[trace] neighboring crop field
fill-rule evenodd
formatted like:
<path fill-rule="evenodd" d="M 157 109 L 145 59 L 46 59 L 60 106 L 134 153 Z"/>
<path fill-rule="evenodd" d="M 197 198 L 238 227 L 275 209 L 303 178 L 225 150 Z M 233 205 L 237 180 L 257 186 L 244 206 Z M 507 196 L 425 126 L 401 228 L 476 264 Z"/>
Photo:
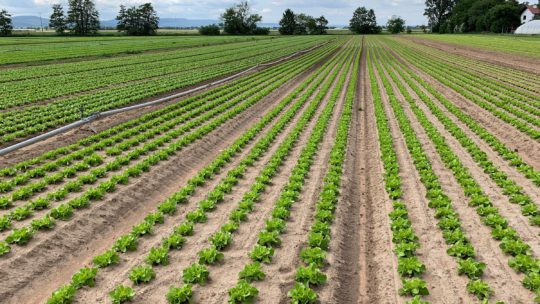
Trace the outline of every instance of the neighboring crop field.
<path fill-rule="evenodd" d="M 425 35 L 424 37 L 428 39 L 443 42 L 450 43 L 454 45 L 465 46 L 470 46 L 493 51 L 512 53 L 519 55 L 535 57 L 540 57 L 540 38 L 532 36 L 495 35 L 486 35 L 488 36 L 480 35 Z"/>
<path fill-rule="evenodd" d="M 540 207 L 540 65 L 534 57 L 522 58 L 533 67 L 521 66 L 513 54 L 478 49 L 474 57 L 464 55 L 476 46 L 454 47 L 418 36 L 359 36 L 329 35 L 234 41 L 208 37 L 205 44 L 162 50 L 156 41 L 153 50 L 132 54 L 115 54 L 108 58 L 82 57 L 3 66 L 0 75 L 0 115 L 3 147 L 79 119 L 82 104 L 87 114 L 147 101 L 228 76 L 261 63 L 288 57 L 278 63 L 261 66 L 242 76 L 168 102 L 111 116 L 0 157 L 0 303 L 393 303 L 533 303 L 540 295 Z M 51 38 L 50 44 L 93 43 L 99 40 Z M 21 46 L 44 42 L 39 38 L 13 40 Z M 116 38 L 120 41 L 144 45 L 143 40 Z M 180 45 L 193 38 L 177 38 Z"/>

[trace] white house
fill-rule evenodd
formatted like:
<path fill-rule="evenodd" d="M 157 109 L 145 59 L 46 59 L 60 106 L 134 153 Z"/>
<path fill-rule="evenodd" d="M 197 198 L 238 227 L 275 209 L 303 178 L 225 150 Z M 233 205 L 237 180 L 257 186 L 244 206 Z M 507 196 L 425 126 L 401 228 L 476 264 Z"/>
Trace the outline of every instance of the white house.
<path fill-rule="evenodd" d="M 540 15 L 540 8 L 536 5 L 528 5 L 523 11 L 521 14 L 521 23 L 523 24 L 530 21 L 534 19 L 535 16 Z"/>

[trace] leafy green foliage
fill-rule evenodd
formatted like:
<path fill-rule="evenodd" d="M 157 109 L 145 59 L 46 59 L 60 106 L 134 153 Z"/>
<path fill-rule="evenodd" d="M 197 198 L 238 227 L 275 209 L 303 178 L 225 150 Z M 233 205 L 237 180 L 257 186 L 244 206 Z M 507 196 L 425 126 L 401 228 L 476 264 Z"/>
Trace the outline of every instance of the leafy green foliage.
<path fill-rule="evenodd" d="M 428 295 L 429 293 L 426 282 L 424 280 L 417 278 L 414 278 L 410 279 L 404 279 L 403 282 L 403 287 L 399 290 L 399 294 L 402 295 L 418 296 L 421 295 Z"/>
<path fill-rule="evenodd" d="M 6 241 L 8 244 L 12 244 L 23 245 L 27 244 L 33 236 L 34 235 L 34 231 L 26 227 L 25 227 L 18 229 L 14 229 L 11 234 L 6 237 Z"/>
<path fill-rule="evenodd" d="M 154 247 L 152 248 L 151 248 L 149 253 L 147 257 L 146 258 L 146 262 L 147 262 L 151 265 L 166 265 L 169 263 L 168 252 L 168 248 L 166 247 L 160 247 L 156 248 Z"/>
<path fill-rule="evenodd" d="M 467 290 L 471 293 L 477 296 L 477 298 L 481 300 L 489 298 L 489 297 L 492 293 L 492 291 L 487 283 L 481 280 L 473 280 L 475 281 L 470 281 L 467 285 Z"/>
<path fill-rule="evenodd" d="M 259 262 L 252 262 L 254 263 L 249 263 L 245 265 L 243 269 L 239 274 L 239 278 L 248 282 L 255 281 L 259 281 L 264 279 L 266 275 L 265 274 L 262 270 L 261 266 Z"/>
<path fill-rule="evenodd" d="M 150 265 L 139 265 L 141 266 L 136 266 L 132 268 L 129 275 L 129 279 L 135 284 L 137 285 L 141 283 L 147 283 L 154 279 L 156 275 L 154 271 Z"/>
<path fill-rule="evenodd" d="M 82 286 L 94 287 L 95 283 L 95 278 L 97 274 L 97 268 L 82 268 L 80 271 L 73 275 L 72 280 L 72 286 L 78 289 L 79 288 L 84 287 Z"/>
<path fill-rule="evenodd" d="M 298 267 L 296 275 L 296 281 L 305 284 L 306 286 L 315 285 L 321 285 L 325 283 L 327 279 L 325 274 L 314 264 L 310 264 L 309 266 L 305 267 Z"/>
<path fill-rule="evenodd" d="M 274 250 L 272 247 L 268 247 L 257 244 L 249 254 L 250 258 L 253 260 L 258 262 L 269 263 L 271 262 L 271 259 L 274 254 Z"/>
<path fill-rule="evenodd" d="M 138 242 L 137 237 L 131 234 L 127 234 L 129 235 L 120 236 L 122 237 L 118 238 L 116 242 L 114 243 L 113 248 L 115 251 L 124 253 L 128 251 L 135 251 L 137 248 L 137 244 Z"/>
<path fill-rule="evenodd" d="M 51 297 L 47 300 L 47 304 L 62 304 L 71 303 L 73 298 L 74 298 L 76 292 L 76 288 L 74 286 L 70 285 L 64 285 L 57 290 L 52 293 Z"/>
<path fill-rule="evenodd" d="M 192 291 L 192 286 L 189 284 L 184 284 L 183 286 L 179 288 L 175 287 L 171 287 L 168 292 L 166 296 L 168 303 L 173 304 L 186 304 L 190 303 L 193 294 Z"/>
<path fill-rule="evenodd" d="M 291 303 L 296 304 L 311 304 L 316 303 L 318 297 L 316 293 L 312 289 L 305 285 L 301 283 L 296 283 L 293 289 L 291 289 L 288 293 L 288 297 L 291 298 Z"/>
<path fill-rule="evenodd" d="M 94 265 L 100 268 L 104 268 L 109 266 L 112 265 L 118 264 L 120 261 L 118 254 L 115 250 L 107 250 L 102 254 L 94 257 L 93 260 Z"/>
<path fill-rule="evenodd" d="M 197 263 L 192 264 L 183 270 L 183 279 L 184 283 L 189 284 L 197 284 L 204 285 L 206 282 L 208 278 L 209 274 L 209 272 L 205 266 Z"/>
<path fill-rule="evenodd" d="M 111 298 L 113 304 L 119 304 L 127 302 L 132 300 L 135 295 L 135 291 L 130 287 L 122 286 L 124 285 L 119 285 L 112 291 L 109 294 Z"/>
<path fill-rule="evenodd" d="M 228 290 L 229 296 L 229 303 L 239 304 L 244 303 L 252 303 L 255 298 L 256 298 L 258 294 L 258 289 L 251 285 L 246 281 L 241 279 L 237 284 L 237 285 L 232 288 Z"/>
<path fill-rule="evenodd" d="M 198 253 L 199 259 L 199 263 L 202 264 L 207 264 L 207 265 L 216 263 L 224 259 L 224 255 L 215 248 L 217 247 L 211 246 L 213 247 L 206 248 L 202 250 Z"/>

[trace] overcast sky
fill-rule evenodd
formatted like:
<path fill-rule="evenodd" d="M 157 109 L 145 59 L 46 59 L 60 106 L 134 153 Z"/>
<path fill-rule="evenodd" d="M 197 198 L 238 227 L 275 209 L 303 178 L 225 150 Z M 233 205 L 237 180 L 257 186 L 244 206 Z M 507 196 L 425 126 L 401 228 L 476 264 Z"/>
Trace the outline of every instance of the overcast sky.
<path fill-rule="evenodd" d="M 378 23 L 383 24 L 393 15 L 397 15 L 403 17 L 409 25 L 419 25 L 427 22 L 423 15 L 424 5 L 424 0 L 365 0 L 361 1 L 341 0 L 253 0 L 249 2 L 255 11 L 263 16 L 263 22 L 273 23 L 279 21 L 284 10 L 290 8 L 297 12 L 303 12 L 310 15 L 317 16 L 324 15 L 331 24 L 346 25 L 351 17 L 355 8 L 359 6 L 375 9 Z M 193 19 L 217 19 L 224 9 L 240 0 L 150 0 L 161 18 L 171 17 Z M 6 9 L 13 15 L 37 15 L 41 12 L 44 17 L 48 17 L 51 12 L 51 4 L 56 3 L 66 4 L 68 0 L 0 0 L 0 9 Z M 94 0 L 100 13 L 100 18 L 104 20 L 113 19 L 116 15 L 120 4 L 130 5 L 141 4 L 149 0 Z"/>

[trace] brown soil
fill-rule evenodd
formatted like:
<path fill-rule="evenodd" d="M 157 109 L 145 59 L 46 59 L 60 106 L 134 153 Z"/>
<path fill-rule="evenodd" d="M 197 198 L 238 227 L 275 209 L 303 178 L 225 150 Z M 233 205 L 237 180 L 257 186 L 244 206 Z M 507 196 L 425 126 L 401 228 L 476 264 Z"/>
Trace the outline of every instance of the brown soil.
<path fill-rule="evenodd" d="M 53 231 L 39 232 L 27 246 L 12 246 L 13 251 L 0 259 L 0 303 L 42 303 L 58 287 L 69 282 L 72 275 L 82 267 L 92 266 L 91 258 L 109 248 L 118 237 L 127 233 L 160 203 L 176 191 L 307 78 L 333 53 L 279 88 L 259 102 L 201 139 L 194 142 L 127 185 L 75 214 L 70 221 L 59 221 Z M 341 187 L 327 258 L 328 265 L 322 268 L 329 280 L 322 286 L 312 286 L 319 296 L 320 303 L 339 304 L 404 303 L 412 298 L 397 294 L 401 286 L 388 215 L 393 209 L 384 187 L 384 174 L 366 56 L 363 52 L 347 148 Z M 132 303 L 165 303 L 164 296 L 170 286 L 182 286 L 182 269 L 198 260 L 197 252 L 210 245 L 209 238 L 221 227 L 294 126 L 318 91 L 320 86 L 277 137 L 260 159 L 248 168 L 239 182 L 202 224 L 196 224 L 193 236 L 188 237 L 182 249 L 169 251 L 170 265 L 153 267 L 157 275 L 152 282 L 135 287 L 128 277 L 132 267 L 142 264 L 150 249 L 159 245 L 185 217 L 250 151 L 257 141 L 267 133 L 279 118 L 268 125 L 210 180 L 198 188 L 186 204 L 178 206 L 176 214 L 165 217 L 165 224 L 155 226 L 153 234 L 140 238 L 137 251 L 123 254 L 119 265 L 99 270 L 94 288 L 83 287 L 77 293 L 74 303 L 108 303 L 110 291 L 120 284 L 133 287 L 137 293 Z M 458 274 L 456 259 L 450 256 L 433 210 L 425 197 L 426 193 L 380 78 L 391 71 L 381 70 L 375 73 L 398 159 L 403 197 L 421 247 L 416 253 L 427 269 L 422 277 L 427 283 L 430 293 L 424 300 L 443 304 L 480 303 L 466 288 L 468 277 Z M 446 167 L 432 142 L 394 81 L 389 77 L 396 99 L 402 106 L 445 192 L 450 198 L 464 230 L 475 250 L 477 260 L 487 264 L 482 278 L 495 291 L 489 302 L 530 303 L 536 295 L 522 286 L 523 276 L 508 266 L 509 256 L 503 253 L 490 230 L 467 202 L 467 197 L 451 171 Z M 346 87 L 340 93 L 324 138 L 315 156 L 301 194 L 291 210 L 291 216 L 270 264 L 262 264 L 266 279 L 251 283 L 260 291 L 255 303 L 289 303 L 287 292 L 293 287 L 297 268 L 301 265 L 300 252 L 305 246 L 330 156 L 345 101 Z M 227 291 L 237 283 L 239 271 L 250 261 L 248 253 L 254 245 L 295 165 L 315 125 L 330 97 L 328 92 L 310 121 L 248 217 L 233 235 L 233 241 L 224 252 L 224 260 L 208 267 L 211 276 L 206 286 L 193 285 L 194 303 L 227 303 Z M 507 197 L 429 110 L 399 75 L 398 79 L 440 133 L 502 215 L 530 247 L 534 257 L 540 256 L 540 245 L 537 241 L 540 228 L 531 225 L 518 206 L 510 203 Z M 393 53 L 392 54 L 512 149 L 516 149 L 527 163 L 540 170 L 540 144 L 492 115 Z M 421 90 L 488 155 L 490 160 L 520 186 L 536 202 L 540 201 L 540 189 L 511 166 L 427 92 Z M 0 159 L 0 164 L 12 164 L 56 147 L 63 146 L 87 135 L 87 126 L 14 153 L 7 158 Z M 95 126 L 100 130 L 166 105 L 162 105 L 101 120 Z M 480 52 L 472 58 L 494 62 L 489 52 Z M 438 44 L 434 47 L 461 55 L 473 51 L 466 48 L 452 51 Z M 503 65 L 514 64 L 503 55 L 496 64 Z M 418 43 L 432 46 L 418 38 L 410 38 Z M 13 225 L 20 228 L 27 220 Z M 51 187 L 40 196 L 60 186 Z M 0 239 L 8 235 L 0 231 Z M 336 86 L 336 78 L 330 88 Z"/>
<path fill-rule="evenodd" d="M 56 228 L 49 233 L 38 233 L 31 243 L 24 247 L 15 247 L 10 256 L 0 262 L 2 277 L 7 278 L 0 285 L 0 297 L 7 303 L 21 302 L 26 303 L 39 303 L 61 284 L 68 281 L 73 273 L 83 265 L 88 264 L 93 256 L 110 247 L 117 237 L 128 232 L 133 224 L 139 223 L 147 213 L 153 211 L 157 205 L 175 191 L 200 169 L 209 163 L 220 151 L 231 143 L 248 128 L 256 122 L 255 118 L 263 115 L 280 99 L 287 94 L 309 74 L 303 73 L 274 92 L 236 118 L 190 146 L 156 167 L 147 175 L 140 178 L 137 182 L 121 187 L 112 195 L 101 202 L 93 204 L 90 208 L 81 212 L 68 222 L 59 222 Z M 55 280 L 40 280 L 39 278 L 51 277 L 54 273 Z M 97 240 L 96 235 L 101 236 Z"/>
<path fill-rule="evenodd" d="M 386 197 L 383 185 L 382 174 L 383 170 L 379 151 L 373 104 L 365 60 L 365 53 L 363 53 L 357 93 L 357 100 L 353 108 L 353 119 L 348 142 L 348 147 L 343 180 L 343 192 L 336 213 L 335 227 L 333 231 L 328 259 L 331 261 L 328 272 L 328 283 L 321 290 L 320 296 L 323 303 L 398 303 L 397 291 L 399 280 L 394 262 L 395 258 L 390 250 L 391 246 L 391 238 L 390 227 L 387 214 L 392 204 Z"/>
<path fill-rule="evenodd" d="M 462 45 L 458 45 L 415 37 L 413 38 L 408 38 L 417 43 L 425 45 L 439 49 L 443 51 L 464 56 L 469 58 L 473 58 L 497 64 L 515 69 L 519 69 L 540 75 L 540 60 L 533 58 L 520 56 L 483 49 Z"/>
<path fill-rule="evenodd" d="M 286 127 L 269 150 L 263 157 L 247 170 L 246 174 L 230 194 L 225 197 L 225 201 L 219 205 L 217 210 L 208 214 L 208 221 L 201 225 L 196 226 L 195 236 L 189 238 L 182 250 L 171 252 L 170 257 L 171 265 L 156 268 L 157 277 L 152 283 L 138 288 L 136 302 L 143 303 L 163 301 L 163 294 L 167 292 L 169 286 L 180 284 L 181 271 L 191 263 L 197 261 L 197 252 L 209 245 L 208 238 L 226 222 L 229 214 L 241 199 L 244 193 L 248 191 L 251 184 L 262 168 L 268 161 L 277 148 L 279 144 L 293 127 L 301 114 L 302 110 Z M 142 251 L 131 257 L 126 258 L 127 262 L 104 274 L 97 289 L 93 289 L 82 293 L 78 299 L 79 303 L 99 302 L 107 298 L 107 292 L 113 289 L 118 284 L 130 285 L 128 278 L 130 268 L 141 263 L 143 258 L 150 248 L 160 243 L 160 238 L 152 238 L 149 244 L 146 243 L 141 247 Z M 206 193 L 216 185 L 225 174 L 225 169 L 223 173 L 202 189 L 190 202 L 194 204 L 204 197 Z M 246 235 L 240 230 L 234 236 L 233 243 L 226 253 L 226 263 L 229 259 L 229 251 L 234 254 L 234 247 L 241 243 L 241 239 Z M 270 207 L 262 201 L 257 204 L 256 210 L 250 216 L 256 217 L 258 213 Z M 209 268 L 211 272 L 211 281 L 209 287 L 216 282 L 221 276 L 215 275 L 214 268 L 222 268 L 219 266 Z M 156 231 L 155 235 L 164 236 L 171 232 L 171 227 L 163 227 L 160 231 Z M 184 214 L 180 214 L 171 219 L 173 223 L 179 223 L 184 219 Z M 257 232 L 248 222 L 241 225 L 241 229 L 249 225 L 253 233 Z M 273 184 L 286 181 L 278 178 Z M 183 213 L 196 208 L 190 206 Z M 231 164 L 230 169 L 235 165 Z M 112 275 L 112 271 L 117 275 Z"/>

